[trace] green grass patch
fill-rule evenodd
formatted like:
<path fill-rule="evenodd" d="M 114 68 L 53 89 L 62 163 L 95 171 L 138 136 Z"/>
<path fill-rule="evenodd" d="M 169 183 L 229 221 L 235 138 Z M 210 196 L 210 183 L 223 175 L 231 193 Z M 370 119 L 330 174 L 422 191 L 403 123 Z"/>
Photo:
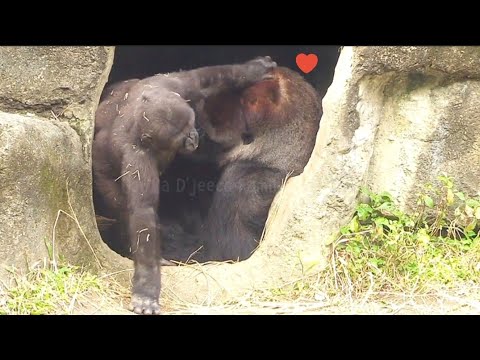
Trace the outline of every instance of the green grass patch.
<path fill-rule="evenodd" d="M 25 274 L 21 274 L 15 270 L 11 270 L 14 284 L 0 291 L 0 314 L 75 314 L 82 308 L 91 309 L 86 312 L 94 312 L 97 305 L 107 299 L 113 299 L 116 291 L 112 291 L 111 283 L 79 267 L 68 265 L 57 266 L 49 265 L 35 267 Z"/>
<path fill-rule="evenodd" d="M 417 293 L 428 289 L 434 284 L 450 285 L 460 281 L 478 283 L 480 278 L 480 239 L 479 235 L 480 211 L 480 197 L 472 198 L 461 192 L 456 190 L 452 179 L 446 176 L 439 176 L 439 185 L 425 185 L 425 191 L 418 195 L 417 208 L 410 215 L 400 210 L 389 193 L 374 193 L 367 189 L 361 190 L 369 199 L 358 205 L 354 216 L 350 222 L 341 228 L 339 234 L 332 237 L 330 263 L 322 277 L 323 286 L 330 295 L 340 293 L 356 296 L 361 296 L 368 292 L 400 292 Z"/>

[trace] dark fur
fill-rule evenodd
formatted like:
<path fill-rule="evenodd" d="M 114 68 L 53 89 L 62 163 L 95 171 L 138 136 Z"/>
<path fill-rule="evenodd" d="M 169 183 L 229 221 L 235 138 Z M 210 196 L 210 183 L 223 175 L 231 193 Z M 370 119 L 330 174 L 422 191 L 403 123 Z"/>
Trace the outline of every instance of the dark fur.
<path fill-rule="evenodd" d="M 137 313 L 159 313 L 158 299 L 160 291 L 160 234 L 157 226 L 159 201 L 160 177 L 174 157 L 177 152 L 190 153 L 198 147 L 198 134 L 195 128 L 194 106 L 200 101 L 232 89 L 241 89 L 265 78 L 268 71 L 277 65 L 268 57 L 258 59 L 239 65 L 214 66 L 176 73 L 158 75 L 141 80 L 132 80 L 118 84 L 108 89 L 96 114 L 96 126 L 93 147 L 93 167 L 95 198 L 97 214 L 117 220 L 117 225 L 105 237 L 117 236 L 107 240 L 111 246 L 130 251 L 134 261 L 134 271 L 131 309 Z"/>
<path fill-rule="evenodd" d="M 204 161 L 202 169 L 206 174 L 189 173 L 198 181 L 215 181 L 216 191 L 203 191 L 190 198 L 185 194 L 169 194 L 171 199 L 163 204 L 171 209 L 180 204 L 185 204 L 177 213 L 180 225 L 169 229 L 169 247 L 166 255 L 173 259 L 185 261 L 194 250 L 203 244 L 203 248 L 192 257 L 200 261 L 219 260 L 244 260 L 250 256 L 259 243 L 272 201 L 288 174 L 294 176 L 301 173 L 313 150 L 322 112 L 320 98 L 314 89 L 298 74 L 286 68 L 276 68 L 273 72 L 273 79 L 262 81 L 243 90 L 226 92 L 199 102 L 197 119 L 212 141 L 216 142 L 222 149 L 208 155 L 217 165 L 217 169 L 211 169 L 211 163 Z M 183 157 L 175 162 L 171 169 L 181 168 L 168 174 L 167 179 L 183 178 L 190 165 Z M 192 207 L 198 215 L 192 214 Z M 189 217 L 198 218 L 194 222 Z M 200 153 L 204 150 L 200 144 Z"/>

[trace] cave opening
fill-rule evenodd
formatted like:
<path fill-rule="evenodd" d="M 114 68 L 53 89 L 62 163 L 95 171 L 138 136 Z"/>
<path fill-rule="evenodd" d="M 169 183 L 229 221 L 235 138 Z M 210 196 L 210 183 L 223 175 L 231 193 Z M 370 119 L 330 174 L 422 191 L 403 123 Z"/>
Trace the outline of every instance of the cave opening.
<path fill-rule="evenodd" d="M 271 56 L 279 66 L 284 66 L 300 72 L 296 64 L 296 56 L 301 53 L 308 54 L 316 54 L 318 58 L 318 66 L 312 71 L 302 76 L 313 85 L 319 93 L 323 97 L 332 81 L 335 67 L 339 54 L 339 46 L 311 46 L 289 45 L 211 45 L 207 46 L 201 45 L 177 46 L 170 45 L 166 46 L 116 46 L 115 51 L 115 56 L 108 83 L 112 83 L 133 78 L 143 78 L 160 73 L 166 73 L 181 70 L 188 70 L 204 66 L 240 63 L 247 61 L 257 56 Z"/>
<path fill-rule="evenodd" d="M 332 81 L 340 50 L 338 46 L 259 45 L 209 46 L 198 45 L 180 46 L 168 46 L 116 46 L 114 60 L 107 85 L 134 78 L 140 79 L 157 74 L 192 69 L 205 66 L 242 63 L 258 56 L 270 56 L 280 66 L 287 67 L 301 74 L 315 89 L 322 99 Z M 159 225 L 162 230 L 163 248 L 162 255 L 167 260 L 187 259 L 194 249 L 201 248 L 202 244 L 192 242 L 189 235 L 200 231 L 212 201 L 212 194 L 223 170 L 213 161 L 196 161 L 178 154 L 160 180 L 160 208 L 158 209 Z M 118 221 L 97 213 L 99 206 L 94 198 L 94 204 L 97 215 L 97 224 L 103 239 L 112 249 L 121 255 L 129 257 L 131 249 L 116 245 L 117 232 L 110 230 L 118 225 Z M 318 63 L 315 69 L 307 74 L 301 73 L 296 64 L 296 56 L 301 53 L 318 55 Z M 183 233 L 187 236 L 178 236 Z"/>

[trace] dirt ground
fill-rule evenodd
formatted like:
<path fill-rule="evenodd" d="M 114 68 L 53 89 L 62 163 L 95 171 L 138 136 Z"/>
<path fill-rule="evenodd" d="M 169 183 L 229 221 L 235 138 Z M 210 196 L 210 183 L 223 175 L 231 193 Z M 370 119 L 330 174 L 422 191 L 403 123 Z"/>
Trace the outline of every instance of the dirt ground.
<path fill-rule="evenodd" d="M 447 286 L 424 285 L 422 289 L 411 293 L 391 292 L 376 293 L 371 291 L 356 297 L 337 294 L 328 296 L 318 282 L 308 281 L 312 278 L 304 278 L 301 287 L 290 286 L 291 282 L 280 288 L 274 289 L 269 288 L 252 290 L 247 294 L 237 297 L 230 296 L 227 303 L 219 303 L 218 298 L 216 304 L 207 306 L 205 302 L 189 303 L 185 299 L 181 300 L 176 291 L 166 284 L 162 290 L 162 299 L 161 303 L 163 315 L 352 315 L 356 314 L 373 315 L 480 315 L 480 285 L 475 281 L 464 282 L 458 281 Z M 118 282 L 115 277 L 103 276 L 97 279 L 101 282 L 101 288 L 89 288 L 84 292 L 77 294 L 55 307 L 53 313 L 58 314 L 91 315 L 131 315 L 127 308 L 130 301 L 131 291 L 126 282 Z M 0 314 L 5 300 L 7 295 L 0 291 Z M 29 285 L 35 286 L 34 282 Z"/>
<path fill-rule="evenodd" d="M 288 302 L 270 301 L 240 300 L 235 305 L 203 306 L 191 304 L 181 304 L 170 302 L 163 304 L 163 315 L 352 315 L 356 314 L 371 315 L 480 315 L 480 287 L 472 285 L 460 284 L 451 289 L 438 289 L 426 295 L 402 294 L 371 294 L 361 299 L 350 299 L 345 297 L 327 298 L 319 293 L 318 300 L 300 300 Z M 132 314 L 126 308 L 130 295 L 126 292 L 115 299 L 93 299 L 87 303 L 78 304 L 73 314 L 95 314 L 128 315 Z"/>

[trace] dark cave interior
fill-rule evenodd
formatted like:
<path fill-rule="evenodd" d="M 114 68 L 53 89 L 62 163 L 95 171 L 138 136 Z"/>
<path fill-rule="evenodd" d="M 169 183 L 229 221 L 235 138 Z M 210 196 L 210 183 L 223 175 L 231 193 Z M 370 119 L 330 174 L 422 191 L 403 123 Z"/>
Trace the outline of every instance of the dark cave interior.
<path fill-rule="evenodd" d="M 269 55 L 280 66 L 285 66 L 301 73 L 296 64 L 296 56 L 300 53 L 308 54 L 312 53 L 318 55 L 318 66 L 311 72 L 303 75 L 306 80 L 312 84 L 322 98 L 332 81 L 340 50 L 338 46 L 263 45 L 229 45 L 223 46 L 199 45 L 177 46 L 169 45 L 167 46 L 116 46 L 114 61 L 109 78 L 109 84 L 133 78 L 143 78 L 157 74 L 191 69 L 206 66 L 239 63 L 247 61 L 257 56 Z M 220 173 L 213 164 L 193 164 L 179 155 L 161 177 L 165 178 L 160 183 L 168 188 L 178 188 L 180 184 L 184 189 L 180 192 L 160 190 L 163 204 L 159 210 L 159 215 L 164 224 L 180 224 L 186 232 L 193 232 L 200 226 L 198 214 L 205 214 L 208 209 L 202 208 L 210 201 L 199 201 L 199 196 L 211 196 L 207 194 L 190 195 L 190 188 L 194 188 L 197 182 L 217 182 Z M 111 242 L 104 238 L 111 248 L 125 256 L 129 255 L 114 247 Z M 174 247 L 183 246 L 175 243 Z M 168 248 L 171 244 L 163 244 Z"/>
<path fill-rule="evenodd" d="M 285 66 L 297 71 L 299 70 L 296 64 L 296 55 L 300 53 L 308 54 L 313 53 L 318 56 L 318 66 L 311 72 L 303 77 L 313 85 L 322 97 L 325 93 L 333 78 L 334 69 L 339 55 L 339 46 L 310 46 L 288 45 L 205 45 L 171 46 L 117 46 L 115 50 L 115 57 L 109 79 L 110 83 L 133 78 L 143 78 L 159 73 L 164 73 L 182 70 L 187 70 L 199 67 L 206 66 L 245 62 L 257 56 L 269 55 L 281 66 Z"/>

